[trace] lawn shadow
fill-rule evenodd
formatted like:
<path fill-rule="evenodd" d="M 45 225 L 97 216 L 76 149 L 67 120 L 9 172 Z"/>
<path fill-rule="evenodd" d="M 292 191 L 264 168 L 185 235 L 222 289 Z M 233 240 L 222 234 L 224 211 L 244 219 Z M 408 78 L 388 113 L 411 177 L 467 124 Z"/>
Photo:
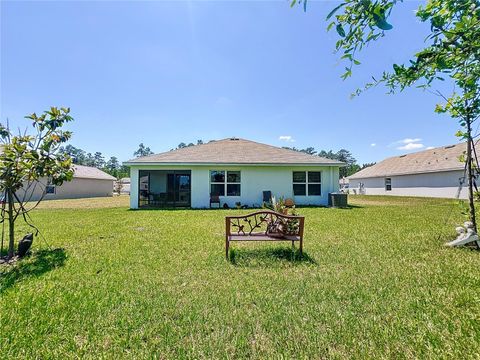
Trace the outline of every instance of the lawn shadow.
<path fill-rule="evenodd" d="M 346 207 L 330 207 L 330 209 L 343 210 L 348 210 L 359 209 L 364 208 L 364 206 L 348 204 Z"/>
<path fill-rule="evenodd" d="M 286 264 L 297 265 L 303 264 L 318 265 L 315 259 L 311 257 L 304 251 L 302 256 L 299 250 L 285 247 L 276 247 L 274 248 L 263 248 L 251 249 L 239 248 L 231 249 L 229 253 L 229 259 L 231 264 L 235 266 L 244 267 L 267 266 L 280 263 Z"/>
<path fill-rule="evenodd" d="M 0 273 L 0 294 L 23 279 L 30 277 L 37 277 L 53 269 L 64 265 L 66 258 L 66 254 L 64 248 L 58 248 L 51 250 L 43 250 L 37 251 L 30 255 L 24 258 L 19 260 L 15 263 L 10 265 L 6 264 L 2 266 Z"/>

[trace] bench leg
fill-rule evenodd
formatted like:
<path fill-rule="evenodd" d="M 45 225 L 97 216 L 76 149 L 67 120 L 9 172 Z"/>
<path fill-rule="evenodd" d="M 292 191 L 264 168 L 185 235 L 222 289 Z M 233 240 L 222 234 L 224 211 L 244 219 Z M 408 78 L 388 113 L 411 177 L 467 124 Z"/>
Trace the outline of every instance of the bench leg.
<path fill-rule="evenodd" d="M 229 260 L 229 241 L 227 237 L 226 240 L 226 259 Z"/>
<path fill-rule="evenodd" d="M 303 238 L 301 238 L 300 241 L 300 255 L 303 256 Z"/>

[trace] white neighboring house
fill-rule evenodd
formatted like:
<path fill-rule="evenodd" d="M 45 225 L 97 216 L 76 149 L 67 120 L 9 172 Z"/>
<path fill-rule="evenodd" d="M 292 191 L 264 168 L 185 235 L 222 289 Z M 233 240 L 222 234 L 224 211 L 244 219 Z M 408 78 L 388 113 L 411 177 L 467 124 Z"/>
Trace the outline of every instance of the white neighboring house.
<path fill-rule="evenodd" d="M 35 201 L 41 198 L 43 190 L 46 189 L 46 193 L 43 200 L 81 198 L 104 197 L 108 197 L 113 195 L 113 184 L 116 178 L 94 167 L 91 167 L 79 165 L 74 165 L 74 173 L 72 181 L 65 182 L 60 186 L 49 185 L 47 180 L 39 181 L 39 186 L 32 186 L 28 195 L 29 198 L 32 194 L 30 201 Z"/>
<path fill-rule="evenodd" d="M 180 207 L 209 208 L 211 198 L 218 196 L 222 207 L 225 203 L 230 207 L 235 207 L 237 202 L 250 207 L 258 207 L 263 204 L 263 191 L 271 191 L 272 195 L 277 197 L 293 198 L 296 204 L 307 205 L 328 205 L 328 193 L 338 191 L 339 168 L 343 163 L 333 160 L 237 138 L 230 138 L 134 159 L 125 163 L 130 169 L 131 182 L 130 205 L 134 209 L 145 207 Z"/>
<path fill-rule="evenodd" d="M 465 164 L 458 159 L 466 150 L 466 143 L 456 144 L 388 158 L 370 167 L 364 169 L 354 174 L 349 177 L 349 192 L 368 195 L 386 195 L 409 196 L 455 198 L 460 189 L 459 197 L 463 199 L 467 198 L 467 184 L 464 171 Z M 459 188 L 462 181 L 464 186 Z"/>

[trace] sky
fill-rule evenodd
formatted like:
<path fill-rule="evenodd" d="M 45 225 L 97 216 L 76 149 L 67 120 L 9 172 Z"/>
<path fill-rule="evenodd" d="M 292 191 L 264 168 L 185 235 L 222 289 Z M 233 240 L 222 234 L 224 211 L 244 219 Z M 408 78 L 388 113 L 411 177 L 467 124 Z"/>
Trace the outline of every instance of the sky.
<path fill-rule="evenodd" d="M 403 63 L 422 47 L 429 26 L 415 19 L 414 11 L 422 2 L 407 1 L 396 6 L 389 21 L 394 27 L 384 38 L 366 48 L 359 57 L 362 64 L 355 67 L 353 77 L 345 81 L 340 78 L 346 65 L 334 51 L 337 35 L 335 31 L 327 32 L 325 17 L 337 3 L 333 1 L 309 1 L 306 13 L 302 7 L 290 8 L 290 0 L 280 1 L 38 1 L 30 2 L 1 0 L 0 5 L 0 123 L 8 120 L 12 126 L 30 126 L 24 116 L 33 112 L 40 113 L 52 106 L 69 106 L 75 121 L 67 126 L 74 134 L 70 144 L 90 152 L 101 151 L 106 157 L 117 156 L 122 162 L 130 159 L 141 141 L 155 152 L 168 151 L 183 142 L 239 137 L 277 146 L 312 147 L 328 150 L 349 149 L 360 163 L 378 161 L 390 156 L 456 143 L 455 133 L 459 125 L 447 116 L 435 114 L 433 110 L 440 98 L 418 89 L 409 89 L 400 94 L 388 95 L 385 88 L 377 87 L 352 100 L 349 94 L 385 70 L 390 70 L 394 62 Z"/>

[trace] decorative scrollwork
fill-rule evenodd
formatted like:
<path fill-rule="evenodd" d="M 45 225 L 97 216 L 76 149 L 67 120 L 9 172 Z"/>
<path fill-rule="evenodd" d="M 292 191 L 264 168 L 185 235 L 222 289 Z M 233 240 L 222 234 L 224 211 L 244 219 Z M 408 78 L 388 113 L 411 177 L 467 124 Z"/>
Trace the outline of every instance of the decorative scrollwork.
<path fill-rule="evenodd" d="M 250 214 L 243 217 L 233 218 L 231 220 L 232 230 L 236 231 L 236 235 L 247 235 L 264 234 L 270 236 L 283 236 L 288 235 L 292 236 L 299 235 L 299 221 L 297 218 L 287 217 L 275 212 L 260 212 L 258 213 Z"/>

